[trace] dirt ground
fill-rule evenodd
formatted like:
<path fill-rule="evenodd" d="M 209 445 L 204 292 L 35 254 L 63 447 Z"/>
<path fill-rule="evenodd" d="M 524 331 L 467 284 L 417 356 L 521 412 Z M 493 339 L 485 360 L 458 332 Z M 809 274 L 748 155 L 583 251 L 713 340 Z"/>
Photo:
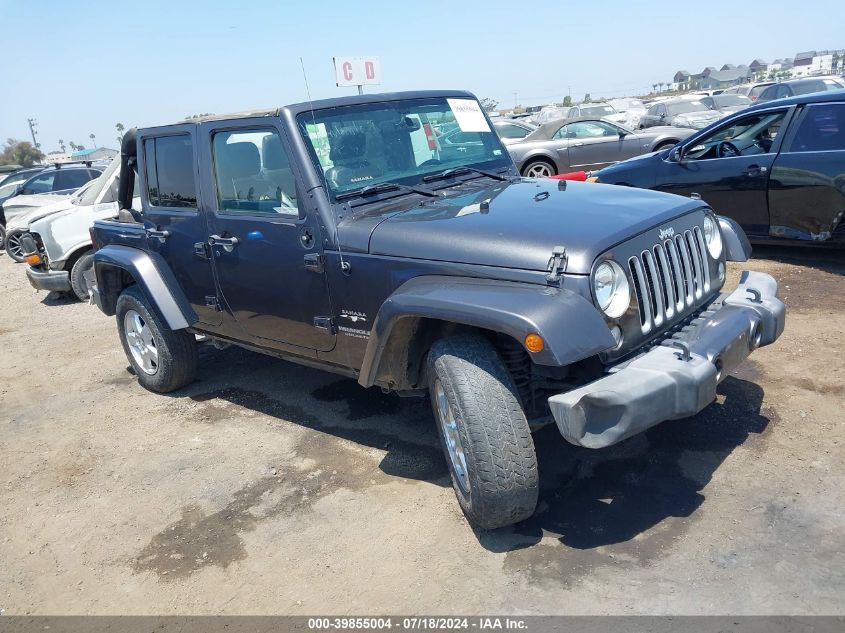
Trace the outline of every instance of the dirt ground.
<path fill-rule="evenodd" d="M 718 401 L 695 418 L 664 424 L 612 448 L 596 452 L 567 445 L 552 426 L 536 434 L 542 485 L 538 512 L 529 522 L 493 533 L 474 532 L 463 519 L 453 495 L 426 401 L 388 396 L 331 375 L 237 349 L 202 349 L 199 381 L 167 397 L 143 391 L 129 372 L 113 321 L 93 307 L 35 291 L 26 282 L 23 266 L 0 256 L 0 610 L 6 614 L 242 614 L 493 613 L 546 614 L 844 614 L 845 609 L 845 253 L 761 248 L 750 267 L 776 275 L 789 310 L 786 332 L 776 345 L 760 350 L 721 386 Z M 733 285 L 740 267 L 730 267 Z"/>

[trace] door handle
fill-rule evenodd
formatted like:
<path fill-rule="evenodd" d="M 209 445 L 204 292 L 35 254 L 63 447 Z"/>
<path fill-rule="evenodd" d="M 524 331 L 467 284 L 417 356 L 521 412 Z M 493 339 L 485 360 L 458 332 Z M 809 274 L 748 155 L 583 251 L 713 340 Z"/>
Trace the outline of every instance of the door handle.
<path fill-rule="evenodd" d="M 238 238 L 234 237 L 224 237 L 217 235 L 211 235 L 209 238 L 209 243 L 213 246 L 221 245 L 227 253 L 231 253 L 239 242 Z"/>
<path fill-rule="evenodd" d="M 763 175 L 767 172 L 767 168 L 764 166 L 750 165 L 744 172 L 746 176 L 751 177 L 755 177 Z"/>
<path fill-rule="evenodd" d="M 571 146 L 576 147 L 580 147 L 584 145 L 584 143 L 582 142 L 577 142 L 579 143 L 575 143 Z"/>
<path fill-rule="evenodd" d="M 170 232 L 166 230 L 160 230 L 147 228 L 145 231 L 147 236 L 151 238 L 155 238 L 163 242 L 170 236 Z"/>

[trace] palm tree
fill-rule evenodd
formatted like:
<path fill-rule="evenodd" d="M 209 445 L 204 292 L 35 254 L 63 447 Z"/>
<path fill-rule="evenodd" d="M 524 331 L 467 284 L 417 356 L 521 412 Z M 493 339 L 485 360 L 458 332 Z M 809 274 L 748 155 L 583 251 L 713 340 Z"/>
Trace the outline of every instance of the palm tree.
<path fill-rule="evenodd" d="M 68 143 L 72 150 L 72 151 L 76 151 L 78 147 L 76 143 L 72 141 L 69 141 Z"/>
<path fill-rule="evenodd" d="M 660 92 L 664 91 L 663 90 L 664 82 L 658 82 L 658 84 Z"/>
<path fill-rule="evenodd" d="M 90 135 L 89 133 L 89 138 L 90 138 L 95 149 L 96 149 L 95 135 L 92 132 Z"/>
<path fill-rule="evenodd" d="M 119 147 L 122 143 L 123 135 L 125 128 L 123 124 L 118 122 L 115 126 L 116 129 L 118 133 L 118 137 L 117 138 Z"/>
<path fill-rule="evenodd" d="M 658 84 L 656 83 L 652 85 L 653 89 L 653 92 L 656 92 L 657 90 Z"/>
<path fill-rule="evenodd" d="M 66 147 L 64 141 L 61 139 L 59 139 L 58 143 L 63 153 L 66 151 Z"/>

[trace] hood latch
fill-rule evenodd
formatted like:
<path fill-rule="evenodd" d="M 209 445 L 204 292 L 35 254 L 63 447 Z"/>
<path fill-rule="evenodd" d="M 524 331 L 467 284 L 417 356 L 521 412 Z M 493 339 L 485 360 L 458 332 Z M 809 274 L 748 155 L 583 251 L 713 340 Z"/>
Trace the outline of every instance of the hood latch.
<path fill-rule="evenodd" d="M 566 254 L 566 250 L 564 246 L 555 246 L 552 251 L 552 255 L 547 266 L 548 274 L 546 278 L 548 283 L 559 283 L 564 272 L 565 272 L 567 260 Z"/>

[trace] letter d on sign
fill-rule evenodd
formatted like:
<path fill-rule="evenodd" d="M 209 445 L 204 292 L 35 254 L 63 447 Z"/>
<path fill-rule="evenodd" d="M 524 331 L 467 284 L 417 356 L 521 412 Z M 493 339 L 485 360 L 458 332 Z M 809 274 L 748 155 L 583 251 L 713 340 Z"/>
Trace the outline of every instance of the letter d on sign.
<path fill-rule="evenodd" d="M 374 66 L 372 61 L 365 61 L 365 75 L 368 80 L 372 80 L 375 79 L 375 71 Z"/>

